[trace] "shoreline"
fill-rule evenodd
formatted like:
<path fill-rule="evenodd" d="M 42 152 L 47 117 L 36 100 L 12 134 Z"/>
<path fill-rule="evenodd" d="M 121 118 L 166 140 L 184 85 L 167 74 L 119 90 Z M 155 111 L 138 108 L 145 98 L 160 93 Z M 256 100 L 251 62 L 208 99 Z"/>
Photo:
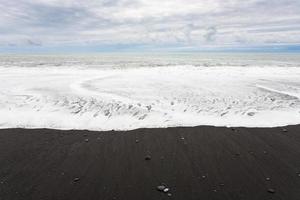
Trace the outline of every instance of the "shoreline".
<path fill-rule="evenodd" d="M 188 128 L 188 129 L 193 128 L 212 128 L 233 129 L 282 129 L 286 129 L 290 127 L 300 126 L 299 122 L 294 124 L 283 125 L 269 126 L 240 126 L 212 125 L 188 125 L 168 126 L 164 127 L 164 126 L 143 127 L 139 127 L 130 129 L 108 129 L 110 130 L 102 129 L 104 130 L 98 129 L 92 129 L 86 128 L 88 129 L 72 128 L 65 128 L 45 127 L 0 127 L 0 131 L 3 130 L 39 130 L 43 131 L 47 130 L 52 131 L 73 132 L 71 131 L 78 132 L 78 131 L 91 132 L 105 133 L 114 132 L 129 132 L 143 130 L 147 129 L 151 130 L 162 129 L 177 129 L 177 128 L 181 129 Z"/>
<path fill-rule="evenodd" d="M 241 127 L 233 128 L 207 126 L 142 129 L 127 131 L 104 131 L 37 129 L 0 129 L 0 199 L 138 199 L 223 199 L 282 199 L 297 200 L 300 195 L 300 124 L 291 126 L 270 128 L 245 128 Z M 163 185 L 171 189 L 166 193 L 157 190 L 158 185 Z"/>

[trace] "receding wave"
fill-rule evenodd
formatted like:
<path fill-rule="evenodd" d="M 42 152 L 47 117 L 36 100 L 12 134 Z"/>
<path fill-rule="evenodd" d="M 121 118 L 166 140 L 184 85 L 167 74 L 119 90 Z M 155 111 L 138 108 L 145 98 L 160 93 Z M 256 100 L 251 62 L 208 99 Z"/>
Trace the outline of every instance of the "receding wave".
<path fill-rule="evenodd" d="M 226 126 L 269 127 L 300 123 L 300 68 L 296 67 L 225 66 L 213 67 L 204 67 L 193 65 L 183 65 L 151 67 L 140 64 L 142 67 L 113 67 L 109 68 L 81 67 L 38 67 L 0 67 L 0 128 L 7 128 L 17 127 L 36 128 L 108 130 L 125 130 L 146 127 L 192 126 L 203 125 Z"/>

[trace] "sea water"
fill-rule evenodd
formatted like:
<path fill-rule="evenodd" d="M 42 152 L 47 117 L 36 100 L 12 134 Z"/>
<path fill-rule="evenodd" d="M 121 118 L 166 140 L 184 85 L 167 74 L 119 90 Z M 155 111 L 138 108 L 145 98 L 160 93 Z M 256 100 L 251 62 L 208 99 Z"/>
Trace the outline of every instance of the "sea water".
<path fill-rule="evenodd" d="M 56 55 L 0 55 L 0 128 L 12 128 L 16 127 L 33 128 L 78 129 L 101 130 L 127 130 L 145 127 L 164 127 L 209 125 L 220 126 L 270 127 L 296 124 L 300 124 L 300 54 L 252 54 L 248 53 L 232 54 L 209 53 L 155 54 L 138 54 L 129 53 L 125 54 Z"/>

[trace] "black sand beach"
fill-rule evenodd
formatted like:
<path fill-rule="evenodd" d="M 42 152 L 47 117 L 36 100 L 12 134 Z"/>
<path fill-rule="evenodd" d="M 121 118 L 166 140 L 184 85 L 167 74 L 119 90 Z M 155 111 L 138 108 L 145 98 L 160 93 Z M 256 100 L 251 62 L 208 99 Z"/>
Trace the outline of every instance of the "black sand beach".
<path fill-rule="evenodd" d="M 260 200 L 274 199 L 291 200 L 300 199 L 300 126 L 290 126 L 284 128 L 224 128 L 206 127 L 184 128 L 150 129 L 142 129 L 125 132 L 114 132 L 64 131 L 43 129 L 39 130 L 13 129 L 0 130 L 0 200 L 7 200 L 36 200 L 54 200 L 75 199 L 90 200 L 96 199 L 107 200 L 142 200 L 175 199 L 182 200 L 199 199 L 241 200 L 239 199 Z M 157 190 L 158 185 L 164 185 L 170 189 L 169 194 Z"/>

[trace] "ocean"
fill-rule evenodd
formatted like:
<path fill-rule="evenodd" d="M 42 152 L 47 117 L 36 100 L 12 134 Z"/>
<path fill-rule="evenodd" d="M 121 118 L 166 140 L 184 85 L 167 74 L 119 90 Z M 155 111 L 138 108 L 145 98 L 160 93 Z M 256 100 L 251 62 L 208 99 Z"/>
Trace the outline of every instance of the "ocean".
<path fill-rule="evenodd" d="M 0 128 L 43 128 L 66 129 L 111 130 L 128 130 L 140 128 L 191 126 L 205 125 L 235 127 L 272 127 L 296 124 L 300 124 L 300 54 L 258 53 L 171 53 L 135 54 L 131 53 L 117 54 L 109 54 L 69 55 L 0 55 Z"/>

